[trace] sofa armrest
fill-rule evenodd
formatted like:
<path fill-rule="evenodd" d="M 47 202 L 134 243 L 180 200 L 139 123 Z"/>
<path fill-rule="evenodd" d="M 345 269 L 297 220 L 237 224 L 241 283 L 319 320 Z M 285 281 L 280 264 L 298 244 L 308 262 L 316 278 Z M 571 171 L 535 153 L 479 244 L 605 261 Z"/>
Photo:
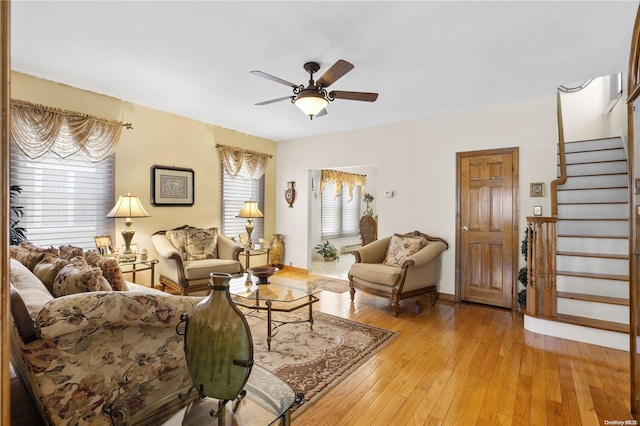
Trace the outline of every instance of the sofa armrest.
<path fill-rule="evenodd" d="M 11 315 L 16 325 L 19 334 L 25 344 L 33 341 L 38 338 L 38 333 L 34 322 L 29 313 L 25 303 L 19 291 L 12 285 L 10 285 L 10 293 Z"/>
<path fill-rule="evenodd" d="M 379 263 L 383 263 L 385 259 L 391 237 L 387 237 L 372 242 L 354 251 L 353 253 L 355 257 L 355 263 L 369 263 L 374 264 Z"/>
<path fill-rule="evenodd" d="M 235 260 L 239 261 L 239 255 L 243 250 L 242 246 L 225 235 L 219 234 L 217 240 L 218 258 L 222 259 Z"/>
<path fill-rule="evenodd" d="M 427 245 L 417 252 L 407 258 L 402 265 L 403 267 L 418 266 L 428 263 L 437 258 L 444 251 L 448 248 L 446 244 L 441 242 L 432 242 Z"/>
<path fill-rule="evenodd" d="M 121 326 L 144 327 L 157 326 L 164 327 L 177 324 L 182 313 L 190 312 L 202 297 L 179 296 L 164 294 L 155 294 L 144 292 L 92 292 L 75 294 L 55 299 L 45 305 L 38 315 L 35 322 L 40 331 L 43 338 L 53 338 L 83 330 L 102 329 Z"/>

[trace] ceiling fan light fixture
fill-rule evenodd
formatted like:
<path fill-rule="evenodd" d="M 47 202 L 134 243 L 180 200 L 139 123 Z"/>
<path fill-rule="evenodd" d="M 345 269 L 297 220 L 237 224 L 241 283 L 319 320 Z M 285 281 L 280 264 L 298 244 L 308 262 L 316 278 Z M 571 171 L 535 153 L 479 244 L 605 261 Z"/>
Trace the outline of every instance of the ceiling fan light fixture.
<path fill-rule="evenodd" d="M 302 90 L 297 96 L 294 101 L 295 105 L 311 118 L 316 115 L 321 111 L 328 105 L 328 101 L 325 96 L 317 91 L 313 90 Z"/>

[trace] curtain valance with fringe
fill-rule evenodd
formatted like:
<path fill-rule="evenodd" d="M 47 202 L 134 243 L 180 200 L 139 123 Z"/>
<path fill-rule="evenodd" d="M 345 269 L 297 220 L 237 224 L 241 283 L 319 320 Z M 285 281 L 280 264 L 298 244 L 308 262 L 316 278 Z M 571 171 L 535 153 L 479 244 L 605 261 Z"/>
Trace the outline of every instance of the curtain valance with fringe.
<path fill-rule="evenodd" d="M 335 183 L 335 198 L 339 197 L 343 186 L 347 184 L 349 197 L 349 201 L 351 201 L 353 197 L 353 189 L 355 185 L 359 185 L 364 188 L 366 181 L 366 175 L 357 174 L 332 170 L 321 170 L 320 187 L 320 192 L 321 194 L 326 183 Z M 364 195 L 364 190 L 360 192 Z"/>
<path fill-rule="evenodd" d="M 272 155 L 225 145 L 216 144 L 216 146 L 226 170 L 231 176 L 235 176 L 239 175 L 246 179 L 251 178 L 258 179 L 265 173 L 267 161 Z"/>
<path fill-rule="evenodd" d="M 89 115 L 31 103 L 20 100 L 11 100 L 11 134 L 15 142 L 28 157 L 35 159 L 52 150 L 63 159 L 77 152 L 81 152 L 83 156 L 92 162 L 97 162 L 106 158 L 114 152 L 119 139 L 122 127 L 132 128 L 130 124 Z"/>

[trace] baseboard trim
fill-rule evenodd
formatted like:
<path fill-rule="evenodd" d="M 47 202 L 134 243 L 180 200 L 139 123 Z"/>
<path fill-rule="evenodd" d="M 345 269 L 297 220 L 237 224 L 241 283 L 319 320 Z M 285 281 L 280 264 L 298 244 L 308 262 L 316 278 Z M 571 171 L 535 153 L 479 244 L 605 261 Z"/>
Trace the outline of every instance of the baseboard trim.
<path fill-rule="evenodd" d="M 306 269 L 291 266 L 287 266 L 285 265 L 280 269 L 287 272 L 303 274 L 308 274 L 308 270 Z"/>
<path fill-rule="evenodd" d="M 454 294 L 442 293 L 438 292 L 436 296 L 437 298 L 438 299 L 456 303 L 455 302 L 455 296 Z"/>

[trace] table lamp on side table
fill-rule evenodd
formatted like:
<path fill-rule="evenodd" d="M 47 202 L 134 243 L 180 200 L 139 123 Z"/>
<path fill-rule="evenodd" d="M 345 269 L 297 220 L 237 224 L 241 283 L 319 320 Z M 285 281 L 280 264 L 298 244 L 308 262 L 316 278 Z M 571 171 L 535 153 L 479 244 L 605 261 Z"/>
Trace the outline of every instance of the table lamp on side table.
<path fill-rule="evenodd" d="M 245 201 L 240 212 L 235 217 L 242 218 L 247 218 L 247 222 L 246 229 L 248 237 L 247 248 L 251 250 L 255 247 L 251 239 L 251 235 L 254 228 L 253 222 L 253 218 L 263 218 L 264 216 L 258 207 L 257 202 L 253 201 Z"/>
<path fill-rule="evenodd" d="M 131 251 L 131 242 L 136 230 L 131 228 L 132 222 L 132 218 L 145 217 L 149 217 L 150 215 L 143 207 L 138 197 L 128 194 L 125 196 L 120 196 L 116 204 L 106 217 L 121 218 L 125 218 L 125 228 L 120 232 L 125 242 L 125 248 L 120 259 L 126 261 L 135 260 L 136 255 Z"/>

